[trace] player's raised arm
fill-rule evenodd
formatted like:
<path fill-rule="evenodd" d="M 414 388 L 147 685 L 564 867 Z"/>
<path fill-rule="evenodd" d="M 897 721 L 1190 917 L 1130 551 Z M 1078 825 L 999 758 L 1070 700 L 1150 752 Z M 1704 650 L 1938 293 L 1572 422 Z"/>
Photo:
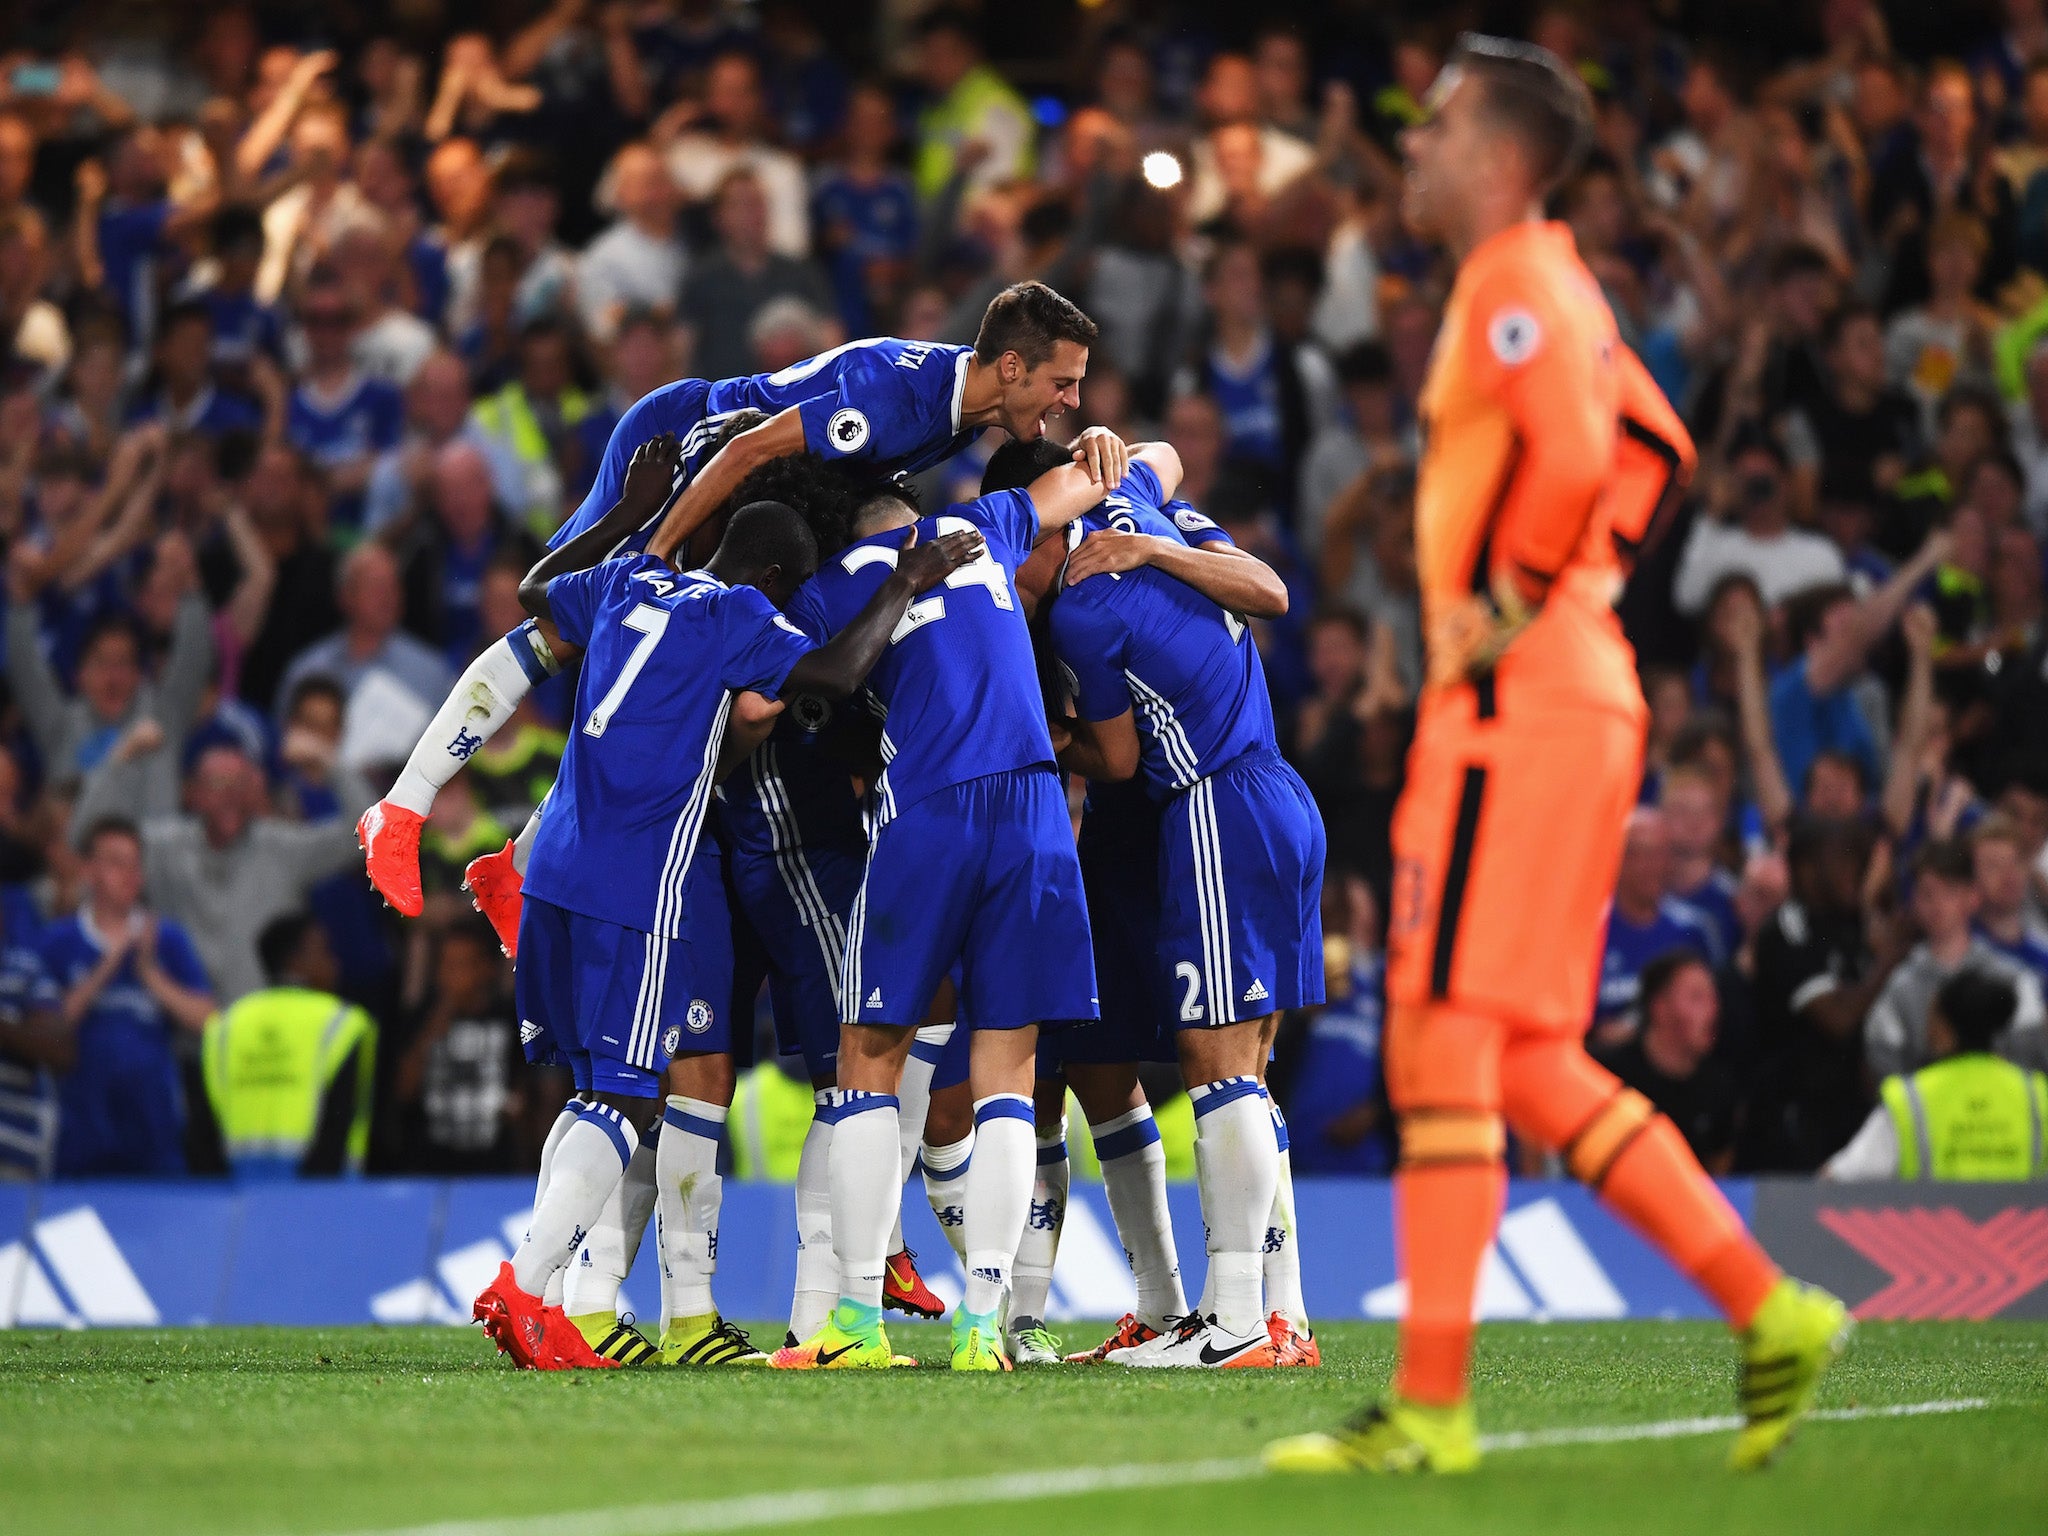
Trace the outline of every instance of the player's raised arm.
<path fill-rule="evenodd" d="M 547 598 L 547 585 L 557 576 L 587 568 L 601 561 L 623 536 L 642 525 L 667 500 L 681 459 L 681 445 L 673 433 L 665 433 L 641 445 L 630 462 L 619 502 L 589 529 L 548 553 L 528 571 L 519 588 L 519 600 L 528 613 L 544 623 L 553 624 Z M 549 636 L 551 646 L 559 637 Z"/>
<path fill-rule="evenodd" d="M 757 426 L 736 435 L 711 457 L 679 496 L 647 544 L 648 552 L 669 560 L 729 497 L 751 471 L 772 459 L 802 452 L 806 445 L 800 407 L 791 406 Z"/>
<path fill-rule="evenodd" d="M 930 545 L 919 545 L 914 523 L 895 567 L 856 617 L 829 642 L 804 656 L 794 666 L 782 686 L 781 693 L 807 693 L 833 700 L 848 698 L 860 685 L 879 659 L 912 600 L 940 583 L 948 574 L 985 554 L 985 542 L 979 533 L 971 531 L 946 534 Z"/>

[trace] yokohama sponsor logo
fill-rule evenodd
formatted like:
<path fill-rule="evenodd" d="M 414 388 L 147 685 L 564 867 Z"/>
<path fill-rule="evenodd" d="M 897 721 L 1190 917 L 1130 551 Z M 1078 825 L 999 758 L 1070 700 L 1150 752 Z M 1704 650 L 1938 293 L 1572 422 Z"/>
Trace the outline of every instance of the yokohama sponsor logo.
<path fill-rule="evenodd" d="M 2048 1209 L 2007 1208 L 1978 1224 L 1954 1207 L 1927 1206 L 1915 1208 L 1821 1208 L 1813 1214 L 1819 1223 L 1889 1275 L 1889 1282 L 1853 1309 L 1858 1318 L 1892 1319 L 1991 1318 L 2048 1280 Z"/>

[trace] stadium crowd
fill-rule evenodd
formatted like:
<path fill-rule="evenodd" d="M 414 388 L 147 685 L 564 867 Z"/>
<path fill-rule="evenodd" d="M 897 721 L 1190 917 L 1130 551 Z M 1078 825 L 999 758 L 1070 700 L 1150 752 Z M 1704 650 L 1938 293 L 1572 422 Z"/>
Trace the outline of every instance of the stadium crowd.
<path fill-rule="evenodd" d="M 1411 545 L 1417 401 L 1450 269 L 1402 227 L 1398 150 L 1456 27 L 1440 8 L 1355 6 L 1249 29 L 1116 0 L 1080 11 L 1062 56 L 1006 51 L 1000 16 L 889 5 L 847 19 L 789 0 L 364 7 L 332 48 L 298 8 L 71 6 L 17 35 L 0 70 L 0 537 L 5 537 L 5 718 L 0 720 L 0 1176 L 207 1172 L 222 1165 L 207 1101 L 209 1020 L 308 1011 L 327 1021 L 342 1136 L 313 1161 L 389 1172 L 528 1169 L 563 1093 L 530 1085 L 498 946 L 458 888 L 465 863 L 516 832 L 556 773 L 573 678 L 540 688 L 438 800 L 423 848 L 427 920 L 400 926 L 365 887 L 353 829 L 470 658 L 521 620 L 518 580 L 586 490 L 621 411 L 672 378 L 774 371 L 864 335 L 968 342 L 991 294 L 1040 276 L 1100 324 L 1076 422 L 1175 445 L 1188 499 L 1287 577 L 1290 616 L 1255 626 L 1289 748 L 1329 827 L 1327 1008 L 1288 1021 L 1274 1075 L 1301 1174 L 1387 1171 L 1394 1151 L 1378 1073 L 1382 918 L 1401 895 L 1388 837 L 1423 667 Z M 1606 932 L 1558 936 L 1604 950 L 1595 1051 L 1674 1118 L 1711 1170 L 1815 1170 L 1852 1138 L 1883 1074 L 1925 1064 L 1934 993 L 1965 965 L 2002 972 L 2020 1001 L 2003 1049 L 2042 1065 L 2048 952 L 2048 5 L 2019 0 L 1899 49 L 1873 0 L 1821 0 L 1743 51 L 1638 0 L 1526 8 L 1523 31 L 1577 65 L 1599 102 L 1600 150 L 1557 201 L 1622 328 L 1699 439 L 1702 472 L 1621 603 L 1652 711 L 1649 766 Z M 993 441 L 926 475 L 928 498 L 972 494 Z"/>

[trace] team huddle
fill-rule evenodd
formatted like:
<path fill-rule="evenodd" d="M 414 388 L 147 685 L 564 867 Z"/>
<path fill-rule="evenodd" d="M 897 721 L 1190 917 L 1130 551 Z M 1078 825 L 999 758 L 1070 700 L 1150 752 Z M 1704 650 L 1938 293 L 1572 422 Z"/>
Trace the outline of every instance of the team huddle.
<path fill-rule="evenodd" d="M 520 588 L 532 620 L 474 662 L 361 832 L 373 882 L 400 911 L 418 913 L 417 835 L 437 790 L 537 681 L 582 654 L 571 746 L 536 826 L 468 869 L 468 886 L 517 957 L 521 1026 L 533 1058 L 566 1060 L 578 1086 L 548 1140 L 530 1232 L 474 1313 L 523 1366 L 767 1363 L 793 1369 L 894 1366 L 882 1309 L 940 1316 L 900 1236 L 900 1191 L 915 1166 L 968 1275 L 951 1333 L 956 1371 L 1060 1360 L 1042 1324 L 1066 1192 L 1065 1086 L 1086 1114 L 1140 1300 L 1088 1359 L 1150 1369 L 1318 1365 L 1301 1297 L 1285 1125 L 1263 1083 L 1279 1014 L 1321 1002 L 1322 825 L 1300 779 L 1280 760 L 1263 672 L 1244 619 L 1285 612 L 1281 582 L 1182 501 L 1174 451 L 1089 429 L 1068 450 L 1045 441 L 1047 419 L 1076 408 L 1094 324 L 1044 284 L 1021 283 L 991 302 L 974 348 L 860 341 L 773 375 L 657 389 L 623 416 L 591 494 Z M 1404 216 L 1458 259 L 1422 395 L 1414 545 L 1428 666 L 1393 835 L 1385 1084 L 1399 1130 L 1395 1233 L 1407 1298 L 1390 1389 L 1340 1428 L 1270 1444 L 1267 1467 L 1305 1473 L 1471 1470 L 1482 1455 L 1469 1389 L 1475 1296 L 1506 1193 L 1507 1134 L 1552 1153 L 1718 1305 L 1741 1343 L 1739 1468 L 1765 1466 L 1792 1435 L 1851 1327 L 1841 1301 L 1781 1273 L 1666 1118 L 1585 1053 L 1602 927 L 1641 779 L 1646 705 L 1613 599 L 1675 505 L 1697 457 L 1682 424 L 1627 345 L 1567 226 L 1543 222 L 1542 205 L 1593 140 L 1591 97 L 1558 57 L 1518 42 L 1467 35 L 1405 138 Z M 795 1189 L 800 1247 L 787 1341 L 769 1357 L 718 1315 L 712 1292 L 719 1205 L 716 1148 L 732 1090 L 732 1032 L 766 979 L 784 1052 L 803 1052 L 818 1094 Z M 1165 1213 L 1160 1139 L 1136 1075 L 1141 1060 L 1177 1060 L 1192 1100 L 1208 1262 L 1203 1296 L 1187 1304 Z M 937 465 L 988 426 L 1006 431 L 975 500 L 925 518 L 890 472 Z M 652 1214 L 665 1291 L 658 1345 L 616 1317 L 618 1284 Z M 1089 783 L 1077 840 L 1062 774 Z"/>
<path fill-rule="evenodd" d="M 916 1168 L 968 1279 L 951 1327 L 954 1370 L 1060 1362 L 1043 1322 L 1067 1184 L 1063 1107 L 1069 1081 L 1088 1117 L 1140 1303 L 1086 1359 L 1144 1367 L 1282 1367 L 1320 1362 L 1301 1301 L 1285 1126 L 1262 1081 L 1281 1011 L 1322 1001 L 1322 824 L 1304 785 L 1280 757 L 1263 672 L 1244 620 L 1286 610 L 1280 579 L 1175 493 L 1178 456 L 1091 428 L 1069 449 L 1045 440 L 1047 421 L 1076 407 L 1094 324 L 1044 284 L 1020 283 L 992 300 L 973 348 L 881 339 L 853 343 L 773 375 L 666 386 L 624 415 L 591 493 L 520 587 L 531 619 L 474 662 L 360 832 L 374 885 L 402 912 L 418 913 L 417 836 L 435 793 L 537 683 L 581 655 L 574 719 L 559 781 L 522 835 L 470 868 L 469 888 L 516 958 L 520 1030 L 530 1061 L 567 1064 L 576 1085 L 546 1144 L 529 1233 L 474 1310 L 501 1350 L 534 1369 L 661 1364 L 842 1369 L 898 1366 L 881 1314 L 943 1315 L 901 1238 L 900 1194 Z M 712 1292 L 719 1219 L 718 1143 L 764 980 L 784 1053 L 802 1053 L 817 1104 L 798 1170 L 796 1282 L 785 1345 L 769 1355 L 719 1314 Z M 1178 1059 L 1191 1092 L 1208 1248 L 1206 1295 L 1187 1304 L 1166 1211 L 1163 1155 L 1136 1064 Z M 1007 431 L 974 501 L 925 517 L 898 474 L 945 461 L 990 425 Z M 618 1290 L 651 1216 L 662 1265 L 661 1332 L 653 1341 L 616 1314 Z M 1090 782 L 1078 847 L 1065 789 L 1068 770 Z"/>

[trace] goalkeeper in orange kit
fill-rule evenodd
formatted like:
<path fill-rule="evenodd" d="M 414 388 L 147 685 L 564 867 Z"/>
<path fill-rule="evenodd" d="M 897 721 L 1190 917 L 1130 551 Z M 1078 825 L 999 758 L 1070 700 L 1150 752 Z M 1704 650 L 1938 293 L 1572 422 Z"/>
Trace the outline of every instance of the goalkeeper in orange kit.
<path fill-rule="evenodd" d="M 1505 1201 L 1505 1130 L 1562 1154 L 1568 1169 L 1656 1245 L 1720 1307 L 1742 1339 L 1744 1424 L 1733 1462 L 1760 1466 L 1788 1436 L 1849 1329 L 1839 1302 L 1782 1276 L 1702 1170 L 1674 1125 L 1585 1054 L 1581 1038 L 1593 1011 L 1602 927 L 1641 773 L 1647 709 L 1613 605 L 1625 570 L 1695 462 L 1686 432 L 1630 350 L 1565 226 L 1541 221 L 1540 207 L 1590 139 L 1591 107 L 1583 85 L 1547 51 L 1468 34 L 1436 83 L 1428 119 L 1405 136 L 1407 214 L 1419 233 L 1442 240 L 1461 262 L 1419 406 L 1426 431 L 1414 526 L 1429 668 L 1405 790 L 1395 815 L 1385 1073 L 1402 1140 L 1396 1180 L 1397 1238 L 1409 1299 L 1391 1392 L 1341 1430 L 1275 1443 L 1267 1464 L 1281 1470 L 1468 1470 L 1480 1456 L 1467 1382 L 1476 1278 Z"/>

